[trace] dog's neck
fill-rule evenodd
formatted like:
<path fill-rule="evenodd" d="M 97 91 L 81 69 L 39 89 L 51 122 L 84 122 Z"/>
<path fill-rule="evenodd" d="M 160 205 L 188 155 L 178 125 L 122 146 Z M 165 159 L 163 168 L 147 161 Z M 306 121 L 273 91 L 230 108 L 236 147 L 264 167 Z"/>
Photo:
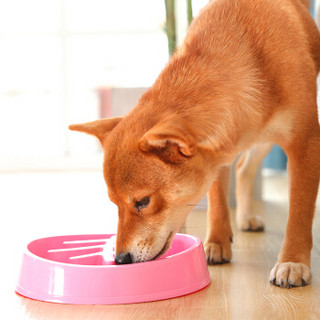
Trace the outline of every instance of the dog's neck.
<path fill-rule="evenodd" d="M 231 67 L 223 68 L 213 61 L 210 65 L 205 65 L 206 60 L 202 57 L 193 56 L 189 54 L 176 54 L 162 72 L 154 84 L 141 99 L 133 115 L 141 118 L 141 123 L 145 117 L 153 120 L 141 125 L 143 131 L 149 130 L 155 124 L 168 118 L 177 117 L 186 120 L 196 134 L 197 141 L 202 147 L 214 150 L 231 149 L 243 139 L 248 127 L 259 126 L 260 115 L 257 107 L 260 103 L 260 81 L 252 70 L 252 67 L 243 66 L 236 69 Z M 240 123 L 246 124 L 245 128 L 239 126 L 239 118 L 246 119 Z M 212 72 L 204 71 L 209 68 Z"/>

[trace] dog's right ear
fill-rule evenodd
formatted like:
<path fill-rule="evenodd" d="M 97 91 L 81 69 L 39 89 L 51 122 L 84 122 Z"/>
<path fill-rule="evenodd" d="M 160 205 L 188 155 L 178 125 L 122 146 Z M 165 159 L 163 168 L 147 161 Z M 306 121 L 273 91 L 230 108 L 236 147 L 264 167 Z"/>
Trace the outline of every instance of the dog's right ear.
<path fill-rule="evenodd" d="M 173 163 L 178 163 L 192 157 L 196 151 L 196 141 L 186 121 L 180 118 L 175 119 L 167 119 L 159 123 L 145 133 L 139 142 L 139 147 L 142 152 L 152 152 L 156 154 L 165 161 Z"/>
<path fill-rule="evenodd" d="M 85 123 L 77 124 L 73 124 L 69 126 L 69 129 L 73 131 L 77 131 L 86 133 L 92 135 L 96 136 L 103 145 L 103 143 L 108 133 L 114 129 L 122 119 L 122 117 L 114 117 L 116 118 L 101 119 L 94 121 Z"/>

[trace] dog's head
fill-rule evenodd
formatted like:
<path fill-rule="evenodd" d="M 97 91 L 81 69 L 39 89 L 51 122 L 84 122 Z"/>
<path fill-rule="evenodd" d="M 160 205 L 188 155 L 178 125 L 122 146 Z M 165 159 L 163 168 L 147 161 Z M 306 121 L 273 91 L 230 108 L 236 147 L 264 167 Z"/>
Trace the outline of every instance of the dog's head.
<path fill-rule="evenodd" d="M 104 119 L 82 124 L 71 125 L 70 129 L 94 135 L 100 140 L 104 153 L 104 175 L 108 190 L 110 200 L 118 206 L 119 214 L 116 248 L 116 263 L 123 263 L 139 262 L 152 260 L 163 254 L 170 246 L 172 239 L 183 223 L 187 215 L 204 194 L 208 187 L 207 173 L 205 169 L 203 152 L 198 151 L 193 134 L 185 121 L 173 119 L 167 119 L 159 122 L 146 129 L 145 125 L 134 121 L 129 117 L 122 118 Z"/>

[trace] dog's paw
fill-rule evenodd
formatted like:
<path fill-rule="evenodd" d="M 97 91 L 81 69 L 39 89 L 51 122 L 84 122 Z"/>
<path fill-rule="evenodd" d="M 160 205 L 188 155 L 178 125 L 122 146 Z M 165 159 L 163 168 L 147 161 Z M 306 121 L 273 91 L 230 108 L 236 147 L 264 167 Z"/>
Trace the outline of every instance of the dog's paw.
<path fill-rule="evenodd" d="M 232 257 L 231 244 L 230 242 L 222 245 L 217 243 L 211 242 L 206 242 L 204 245 L 204 249 L 207 261 L 208 264 L 211 265 L 228 263 L 230 262 Z"/>
<path fill-rule="evenodd" d="M 264 223 L 261 217 L 253 215 L 253 216 L 248 217 L 240 219 L 237 222 L 238 228 L 243 231 L 249 232 L 250 231 L 255 232 L 259 232 L 264 231 Z"/>
<path fill-rule="evenodd" d="M 270 274 L 270 283 L 283 288 L 287 288 L 303 286 L 307 285 L 311 283 L 311 279 L 312 277 L 310 268 L 306 265 L 302 263 L 285 262 L 283 263 L 277 263 L 272 270 Z"/>

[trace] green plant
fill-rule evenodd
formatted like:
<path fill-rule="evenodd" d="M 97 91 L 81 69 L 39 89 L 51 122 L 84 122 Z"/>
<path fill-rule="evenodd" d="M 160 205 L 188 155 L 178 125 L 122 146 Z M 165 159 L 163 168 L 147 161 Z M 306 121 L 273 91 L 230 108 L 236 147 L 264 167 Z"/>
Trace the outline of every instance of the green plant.
<path fill-rule="evenodd" d="M 166 14 L 166 21 L 165 30 L 167 35 L 168 41 L 168 46 L 169 52 L 170 58 L 174 52 L 176 48 L 176 31 L 175 10 L 175 0 L 165 0 Z"/>
<path fill-rule="evenodd" d="M 175 0 L 165 0 L 166 16 L 166 20 L 165 31 L 167 35 L 168 40 L 168 44 L 169 56 L 171 57 L 173 54 L 176 48 L 176 28 L 175 7 Z M 192 0 L 186 0 L 187 2 L 187 14 L 188 24 L 190 25 L 191 22 L 193 18 L 192 5 Z"/>

